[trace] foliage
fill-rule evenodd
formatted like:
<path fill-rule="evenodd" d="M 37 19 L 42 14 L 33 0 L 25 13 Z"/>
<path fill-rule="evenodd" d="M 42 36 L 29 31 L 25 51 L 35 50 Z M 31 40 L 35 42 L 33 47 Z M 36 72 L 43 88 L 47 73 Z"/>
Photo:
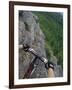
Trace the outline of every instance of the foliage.
<path fill-rule="evenodd" d="M 47 56 L 51 57 L 50 56 L 50 54 L 54 54 L 58 59 L 58 64 L 60 64 L 63 68 L 63 18 L 62 13 L 50 12 L 32 12 L 38 16 L 41 29 L 43 32 L 45 36 L 45 47 Z"/>

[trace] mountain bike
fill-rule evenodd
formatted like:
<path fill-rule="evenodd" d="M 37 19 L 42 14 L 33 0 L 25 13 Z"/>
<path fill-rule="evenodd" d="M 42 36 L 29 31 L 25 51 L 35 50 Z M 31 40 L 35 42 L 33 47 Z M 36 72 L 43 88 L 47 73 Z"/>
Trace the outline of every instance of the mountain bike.
<path fill-rule="evenodd" d="M 35 63 L 37 59 L 41 60 L 44 64 L 46 69 L 48 70 L 48 77 L 54 77 L 54 63 L 53 63 L 44 57 L 39 55 L 35 50 L 28 45 L 26 44 L 22 44 L 24 45 L 19 45 L 19 49 L 22 49 L 26 52 L 28 52 L 34 55 L 35 58 L 33 59 L 28 68 L 24 75 L 23 80 L 25 78 L 29 78 L 35 70 L 37 66 Z"/>

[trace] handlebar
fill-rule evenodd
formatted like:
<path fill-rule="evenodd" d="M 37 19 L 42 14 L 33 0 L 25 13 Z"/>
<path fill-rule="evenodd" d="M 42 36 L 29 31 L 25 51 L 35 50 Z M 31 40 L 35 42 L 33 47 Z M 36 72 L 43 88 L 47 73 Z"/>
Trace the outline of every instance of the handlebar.
<path fill-rule="evenodd" d="M 24 51 L 29 52 L 31 53 L 42 61 L 42 62 L 47 63 L 48 61 L 45 57 L 38 55 L 36 51 L 32 48 L 31 48 L 27 45 L 19 45 L 19 49 L 23 49 Z"/>
<path fill-rule="evenodd" d="M 44 58 L 46 57 L 41 56 L 38 54 L 37 53 L 33 48 L 29 48 L 31 47 L 29 46 L 25 44 L 26 45 L 22 44 L 24 45 L 19 45 L 19 49 L 23 49 L 25 52 L 29 52 L 39 59 L 43 62 L 44 62 L 46 68 L 48 69 L 49 67 L 53 69 L 54 69 L 54 62 L 53 64 L 50 60 L 49 62 L 48 59 Z"/>

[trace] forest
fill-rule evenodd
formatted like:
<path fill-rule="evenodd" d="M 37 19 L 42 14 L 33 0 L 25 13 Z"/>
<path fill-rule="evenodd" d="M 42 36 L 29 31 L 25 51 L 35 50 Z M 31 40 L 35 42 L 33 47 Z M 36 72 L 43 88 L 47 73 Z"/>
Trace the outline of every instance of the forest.
<path fill-rule="evenodd" d="M 45 36 L 45 43 L 46 57 L 47 55 L 49 59 L 52 54 L 55 55 L 58 60 L 59 61 L 57 61 L 60 66 L 61 64 L 62 69 L 63 67 L 63 13 L 51 12 L 33 12 L 34 14 L 38 16 L 39 20 L 38 21 L 40 25 L 40 27 Z"/>

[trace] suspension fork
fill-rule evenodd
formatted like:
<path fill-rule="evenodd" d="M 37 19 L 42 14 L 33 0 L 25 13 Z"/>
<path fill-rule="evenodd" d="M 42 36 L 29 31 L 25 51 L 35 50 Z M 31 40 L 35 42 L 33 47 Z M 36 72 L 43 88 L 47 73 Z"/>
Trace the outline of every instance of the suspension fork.
<path fill-rule="evenodd" d="M 32 73 L 33 72 L 35 67 L 37 66 L 35 65 L 34 67 L 35 61 L 36 61 L 38 57 L 35 57 L 33 61 L 32 61 L 24 75 L 23 80 L 25 78 L 29 78 Z"/>

